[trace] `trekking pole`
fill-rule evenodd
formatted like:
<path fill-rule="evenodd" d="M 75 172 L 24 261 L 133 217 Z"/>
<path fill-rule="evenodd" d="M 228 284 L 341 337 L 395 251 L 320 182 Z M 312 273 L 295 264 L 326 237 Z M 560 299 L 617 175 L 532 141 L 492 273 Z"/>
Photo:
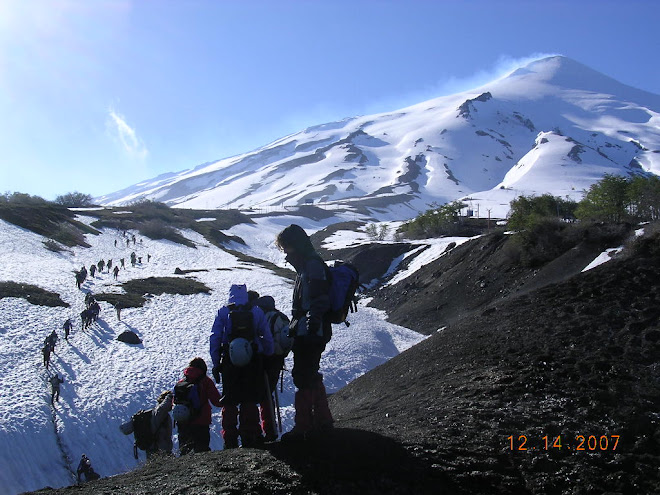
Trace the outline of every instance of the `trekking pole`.
<path fill-rule="evenodd" d="M 279 432 L 282 433 L 282 422 L 280 408 L 278 390 L 277 392 L 277 387 L 275 387 L 274 393 L 275 401 L 275 405 L 277 413 L 278 427 Z"/>
<path fill-rule="evenodd" d="M 268 399 L 270 403 L 270 414 L 272 422 L 274 426 L 276 421 L 274 408 L 273 395 L 272 395 L 269 383 L 268 375 L 265 371 L 264 374 L 264 378 L 265 382 L 266 392 L 268 395 Z"/>

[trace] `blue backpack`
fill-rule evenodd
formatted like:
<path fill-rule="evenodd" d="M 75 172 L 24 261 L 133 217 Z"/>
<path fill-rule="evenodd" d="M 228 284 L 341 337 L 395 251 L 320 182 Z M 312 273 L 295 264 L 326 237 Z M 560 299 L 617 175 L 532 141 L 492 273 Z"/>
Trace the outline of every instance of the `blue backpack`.
<path fill-rule="evenodd" d="M 201 411 L 201 406 L 199 380 L 195 382 L 189 381 L 185 378 L 176 383 L 174 390 L 174 404 L 172 412 L 174 421 L 178 423 L 188 423 L 197 417 Z"/>
<path fill-rule="evenodd" d="M 331 322 L 336 324 L 343 323 L 347 326 L 351 325 L 346 320 L 348 313 L 357 312 L 357 300 L 356 293 L 359 287 L 359 273 L 356 267 L 351 264 L 337 261 L 333 266 L 328 268 L 328 275 L 330 286 L 329 295 L 331 308 L 327 315 Z"/>

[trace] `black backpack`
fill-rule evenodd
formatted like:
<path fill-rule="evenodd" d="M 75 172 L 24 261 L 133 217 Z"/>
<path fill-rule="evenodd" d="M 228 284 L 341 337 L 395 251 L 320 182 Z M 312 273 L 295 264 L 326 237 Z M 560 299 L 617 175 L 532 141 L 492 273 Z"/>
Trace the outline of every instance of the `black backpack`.
<path fill-rule="evenodd" d="M 235 306 L 230 308 L 229 317 L 231 324 L 231 331 L 229 337 L 229 342 L 230 342 L 237 338 L 243 338 L 249 342 L 254 341 L 254 316 L 250 308 L 245 306 Z"/>
<path fill-rule="evenodd" d="M 132 416 L 133 432 L 135 440 L 134 447 L 134 454 L 137 459 L 137 449 L 144 450 L 151 448 L 155 441 L 155 436 L 152 430 L 152 421 L 153 409 L 143 410 L 140 410 Z"/>
<path fill-rule="evenodd" d="M 172 411 L 174 420 L 178 423 L 187 423 L 193 420 L 200 414 L 202 406 L 200 396 L 199 381 L 195 382 L 189 381 L 185 378 L 175 384 L 174 391 L 174 396 L 173 400 L 174 406 Z"/>

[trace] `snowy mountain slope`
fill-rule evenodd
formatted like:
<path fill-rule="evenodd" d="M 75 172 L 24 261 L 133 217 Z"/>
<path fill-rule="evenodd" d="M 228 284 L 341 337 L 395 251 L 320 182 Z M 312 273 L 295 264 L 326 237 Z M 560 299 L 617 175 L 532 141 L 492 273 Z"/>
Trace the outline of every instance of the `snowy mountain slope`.
<path fill-rule="evenodd" d="M 183 207 L 198 208 L 248 208 L 256 206 L 297 205 L 313 202 L 366 208 L 378 219 L 408 219 L 432 203 L 470 197 L 485 211 L 491 209 L 493 216 L 506 216 L 509 200 L 518 195 L 548 193 L 580 199 L 581 193 L 605 173 L 622 174 L 645 172 L 660 173 L 660 96 L 631 88 L 565 57 L 551 57 L 534 62 L 475 90 L 437 98 L 391 113 L 358 117 L 311 127 L 246 154 L 224 159 L 167 177 L 161 177 L 97 199 L 103 204 L 121 204 L 145 197 Z M 564 136 L 564 140 L 548 136 Z"/>
<path fill-rule="evenodd" d="M 0 298 L 0 386 L 4 392 L 0 410 L 0 485 L 3 493 L 14 493 L 49 486 L 64 486 L 74 482 L 73 472 L 82 453 L 87 453 L 99 473 L 106 476 L 132 469 L 137 464 L 132 455 L 132 437 L 122 436 L 117 427 L 139 408 L 150 407 L 161 390 L 171 388 L 191 358 L 198 355 L 208 360 L 208 338 L 216 310 L 225 303 L 230 283 L 244 283 L 263 294 L 272 294 L 281 310 L 290 312 L 291 282 L 261 267 L 240 260 L 209 243 L 194 231 L 181 232 L 197 245 L 194 249 L 167 241 L 142 240 L 126 248 L 125 239 L 114 230 L 104 230 L 100 236 L 86 235 L 90 248 L 76 248 L 57 254 L 45 249 L 40 236 L 0 220 L 0 251 L 3 255 L 0 279 L 33 284 L 58 293 L 70 308 L 34 306 L 22 299 Z M 331 393 L 350 381 L 422 339 L 419 334 L 386 322 L 383 312 L 363 306 L 351 319 L 350 331 L 338 326 L 322 362 L 326 384 Z M 111 305 L 101 302 L 101 319 L 86 331 L 81 331 L 79 315 L 84 306 L 84 294 L 119 290 L 119 282 L 153 276 L 172 276 L 175 268 L 204 270 L 189 275 L 211 288 L 211 294 L 151 296 L 143 308 L 123 309 L 119 322 Z M 73 271 L 111 257 L 115 263 L 122 257 L 128 260 L 132 250 L 144 258 L 141 264 L 120 271 L 117 283 L 107 271 L 85 281 L 82 292 L 75 287 Z M 280 230 L 283 219 L 259 219 L 262 236 L 250 236 L 251 254 L 272 260 L 283 267 L 283 255 L 272 246 L 273 234 Z M 45 337 L 55 329 L 60 337 L 48 372 L 44 369 L 40 350 Z M 284 427 L 288 429 L 292 421 L 293 386 L 288 373 L 282 398 Z M 55 372 L 65 377 L 61 398 L 54 408 L 50 406 L 50 389 L 46 379 Z M 118 334 L 128 329 L 135 331 L 144 342 L 134 347 L 115 340 Z M 223 448 L 219 433 L 220 412 L 214 408 L 211 448 Z M 68 342 L 63 341 L 62 323 L 71 316 L 76 326 Z M 89 224 L 91 217 L 79 217 Z"/>

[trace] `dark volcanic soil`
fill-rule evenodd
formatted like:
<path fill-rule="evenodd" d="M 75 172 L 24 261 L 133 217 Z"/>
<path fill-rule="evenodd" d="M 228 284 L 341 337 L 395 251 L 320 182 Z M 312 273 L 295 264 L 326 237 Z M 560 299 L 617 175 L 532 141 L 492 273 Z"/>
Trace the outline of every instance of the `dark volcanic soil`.
<path fill-rule="evenodd" d="M 401 298 L 395 298 L 396 287 L 387 294 L 389 303 L 400 316 L 409 307 L 408 327 L 420 326 L 433 333 L 429 338 L 350 384 L 330 398 L 336 421 L 336 432 L 303 445 L 271 444 L 265 450 L 239 449 L 151 463 L 140 470 L 72 488 L 39 493 L 124 494 L 280 493 L 587 494 L 660 494 L 660 236 L 638 244 L 635 252 L 585 273 L 575 269 L 579 252 L 535 271 L 513 268 L 491 255 L 505 248 L 498 236 L 478 240 L 475 249 L 456 250 L 451 256 L 463 256 L 465 289 L 442 296 L 442 286 L 429 282 L 436 271 L 436 283 L 445 283 L 452 264 L 443 259 L 426 267 L 415 281 L 413 305 L 400 286 Z M 483 289 L 491 291 L 480 300 L 469 298 Z"/>

